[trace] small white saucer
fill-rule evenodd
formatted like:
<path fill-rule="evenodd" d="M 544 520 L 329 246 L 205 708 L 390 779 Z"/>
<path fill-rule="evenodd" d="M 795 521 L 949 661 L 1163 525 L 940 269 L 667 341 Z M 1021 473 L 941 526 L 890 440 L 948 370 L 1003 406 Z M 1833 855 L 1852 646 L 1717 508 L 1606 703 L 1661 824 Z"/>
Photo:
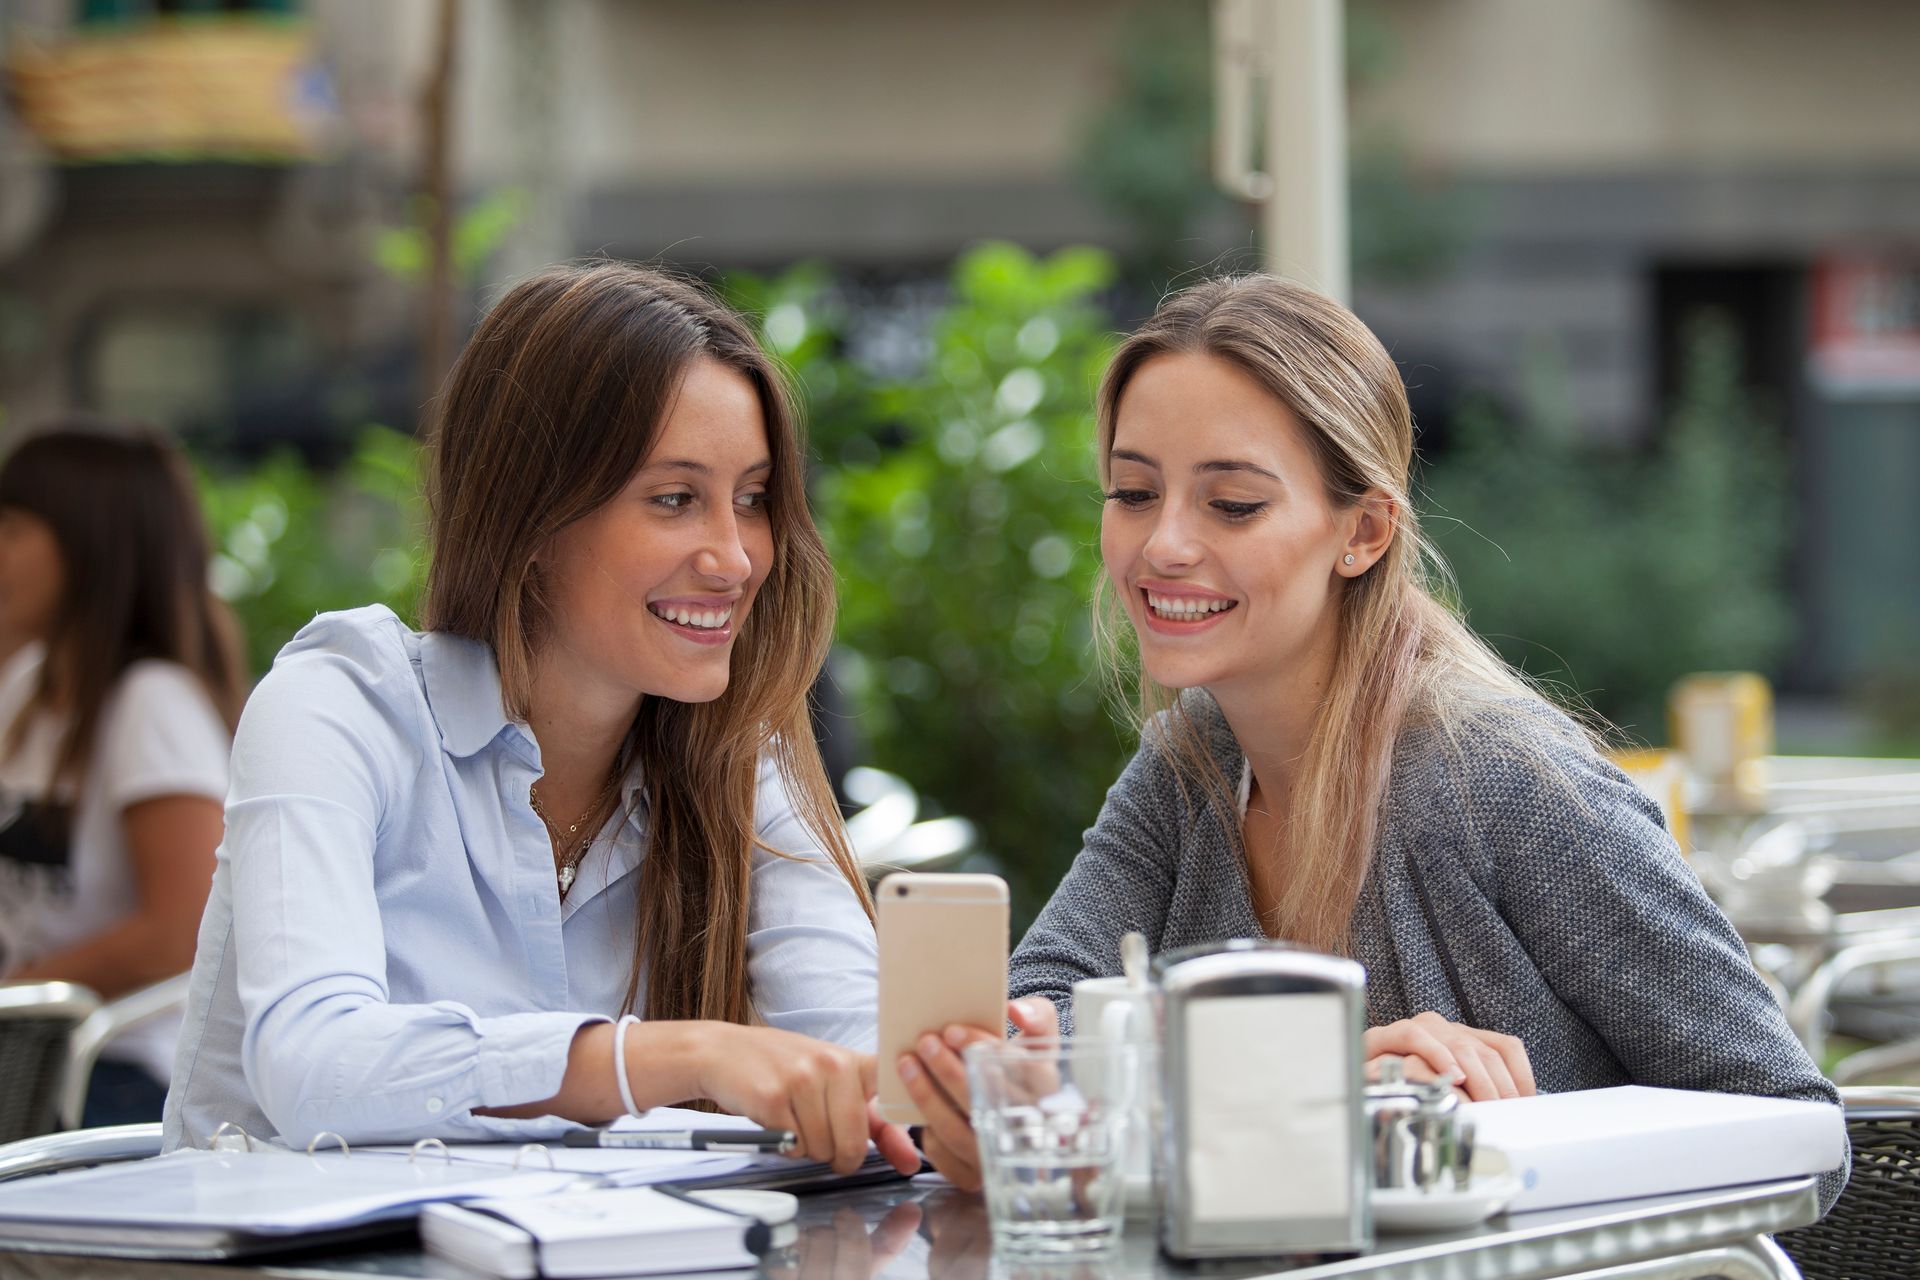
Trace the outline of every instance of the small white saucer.
<path fill-rule="evenodd" d="M 1519 1179 L 1509 1173 L 1476 1178 L 1466 1191 L 1421 1191 L 1417 1189 L 1375 1189 L 1370 1196 L 1376 1230 L 1391 1233 L 1416 1233 L 1457 1229 L 1478 1224 L 1503 1210 L 1523 1190 Z"/>

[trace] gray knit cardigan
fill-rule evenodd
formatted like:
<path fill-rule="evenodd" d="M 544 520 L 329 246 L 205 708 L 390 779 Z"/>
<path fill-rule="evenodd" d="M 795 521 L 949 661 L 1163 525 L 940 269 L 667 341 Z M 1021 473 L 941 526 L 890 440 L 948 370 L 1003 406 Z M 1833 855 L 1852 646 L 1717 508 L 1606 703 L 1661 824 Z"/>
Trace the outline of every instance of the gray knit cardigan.
<path fill-rule="evenodd" d="M 1753 968 L 1739 937 L 1676 850 L 1657 808 L 1624 775 L 1590 749 L 1558 711 L 1517 700 L 1490 714 L 1509 718 L 1498 732 L 1484 719 L 1448 735 L 1431 728 L 1408 728 L 1397 743 L 1374 856 L 1352 917 L 1348 952 L 1367 969 L 1368 1024 L 1381 1025 L 1431 1010 L 1450 1020 L 1517 1036 L 1524 1042 L 1540 1091 L 1559 1093 L 1628 1083 L 1838 1102 Z M 1071 988 L 1076 979 L 1120 973 L 1119 940 L 1129 929 L 1143 932 L 1155 954 L 1194 944 L 1267 936 L 1253 908 L 1236 832 L 1228 832 L 1197 786 L 1184 795 L 1154 724 L 1112 789 L 1075 862 L 1012 957 L 1011 994 L 1048 996 L 1072 1028 Z M 1240 779 L 1244 756 L 1211 697 L 1189 694 L 1187 706 L 1226 779 Z M 1845 1184 L 1845 1167 L 1821 1182 L 1824 1208 Z"/>

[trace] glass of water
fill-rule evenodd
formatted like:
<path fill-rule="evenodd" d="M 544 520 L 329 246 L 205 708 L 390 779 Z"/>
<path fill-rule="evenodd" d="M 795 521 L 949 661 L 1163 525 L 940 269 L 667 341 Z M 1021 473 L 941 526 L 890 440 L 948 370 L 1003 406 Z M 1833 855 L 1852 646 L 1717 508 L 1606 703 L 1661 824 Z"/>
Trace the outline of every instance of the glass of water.
<path fill-rule="evenodd" d="M 1118 1244 L 1124 1219 L 1128 1156 L 1137 1093 L 1142 1087 L 1141 1056 L 1134 1043 L 1033 1038 L 975 1044 L 966 1050 L 972 1121 L 981 1152 L 985 1196 L 995 1248 L 1013 1254 L 1074 1254 L 1100 1251 Z"/>

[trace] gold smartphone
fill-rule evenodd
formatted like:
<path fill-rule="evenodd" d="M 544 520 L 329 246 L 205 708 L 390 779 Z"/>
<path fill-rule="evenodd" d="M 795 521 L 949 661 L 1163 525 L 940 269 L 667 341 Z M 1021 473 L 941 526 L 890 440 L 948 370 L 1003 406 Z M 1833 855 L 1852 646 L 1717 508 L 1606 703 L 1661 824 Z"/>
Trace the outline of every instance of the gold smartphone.
<path fill-rule="evenodd" d="M 900 1054 L 910 1051 L 921 1034 L 957 1023 L 999 1031 L 1004 1027 L 1007 985 L 1009 909 L 1007 883 L 995 875 L 897 872 L 884 877 L 877 889 L 878 936 L 880 959 L 878 1037 L 878 1100 L 887 1121 L 910 1125 L 923 1120 L 894 1067 Z"/>

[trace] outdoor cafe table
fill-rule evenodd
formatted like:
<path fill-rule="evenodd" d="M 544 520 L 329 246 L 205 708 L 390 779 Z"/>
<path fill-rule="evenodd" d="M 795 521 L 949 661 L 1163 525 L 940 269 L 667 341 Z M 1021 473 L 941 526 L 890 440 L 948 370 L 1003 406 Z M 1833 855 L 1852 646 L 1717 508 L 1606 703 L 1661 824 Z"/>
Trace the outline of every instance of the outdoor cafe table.
<path fill-rule="evenodd" d="M 1884 864 L 1920 850 L 1920 759 L 1795 756 L 1768 756 L 1762 763 L 1764 792 L 1755 805 L 1733 803 L 1726 795 L 1699 795 L 1687 809 L 1694 846 L 1736 852 L 1772 828 L 1791 822 L 1805 825 L 1811 834 L 1836 846 L 1834 851 L 1846 864 Z M 1903 905 L 1893 900 L 1860 904 L 1862 906 Z M 1920 887 L 1920 879 L 1905 887 Z"/>
<path fill-rule="evenodd" d="M 1242 1280 L 1270 1276 L 1299 1280 L 1363 1277 L 1372 1280 L 1523 1280 L 1575 1276 L 1601 1280 L 1797 1280 L 1798 1272 L 1765 1234 L 1811 1223 L 1817 1216 L 1815 1181 L 1803 1179 L 1500 1217 L 1477 1228 L 1431 1235 L 1387 1235 L 1365 1256 L 1326 1263 L 1269 1260 L 1182 1266 L 1158 1255 L 1148 1222 L 1131 1222 L 1122 1247 L 1108 1258 L 1029 1265 L 991 1255 L 985 1212 L 978 1198 L 940 1187 L 898 1183 L 801 1198 L 799 1243 L 762 1269 L 767 1280 L 1110 1280 L 1137 1276 L 1168 1280 Z M 0 1275 L 13 1280 L 232 1280 L 242 1277 L 276 1277 L 285 1280 L 366 1280 L 367 1276 L 470 1280 L 473 1273 L 422 1254 L 416 1245 L 390 1245 L 243 1265 L 132 1262 L 0 1252 Z"/>

